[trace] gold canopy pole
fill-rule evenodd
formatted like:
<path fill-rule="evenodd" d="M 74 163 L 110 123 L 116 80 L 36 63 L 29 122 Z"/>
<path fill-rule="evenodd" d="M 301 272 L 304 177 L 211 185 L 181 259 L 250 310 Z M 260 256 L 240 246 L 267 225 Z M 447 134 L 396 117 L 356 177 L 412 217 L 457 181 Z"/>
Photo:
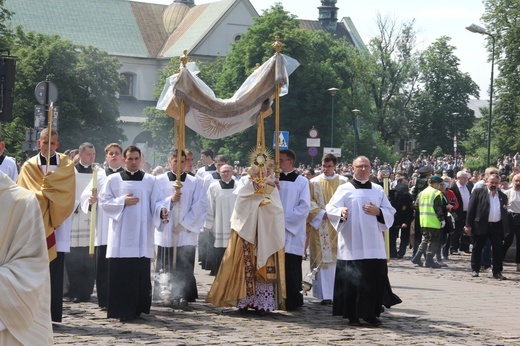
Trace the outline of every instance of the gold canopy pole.
<path fill-rule="evenodd" d="M 176 180 L 173 186 L 175 189 L 175 194 L 180 196 L 182 186 L 181 179 L 181 175 L 184 168 L 182 165 L 182 154 L 185 148 L 185 104 L 183 98 L 180 101 L 180 110 L 179 119 L 174 119 L 174 137 L 175 147 L 177 151 Z M 172 266 L 175 271 L 176 267 L 178 247 L 178 235 L 174 231 L 174 236 L 173 240 L 174 244 L 174 249 Z M 179 216 L 180 207 L 178 202 L 175 202 L 174 211 L 174 217 L 173 228 L 177 227 Z M 183 72 L 189 59 L 187 55 L 187 50 L 183 50 L 183 54 L 180 58 L 182 66 L 179 74 L 183 73 Z"/>
<path fill-rule="evenodd" d="M 276 102 L 275 111 L 275 171 L 276 180 L 278 183 L 281 170 L 279 163 L 280 158 L 279 147 L 279 138 L 280 116 L 280 83 L 276 80 L 275 89 L 275 104 Z M 279 308 L 285 310 L 286 308 L 286 304 L 285 300 L 286 296 L 285 273 L 278 273 L 277 280 L 277 289 L 276 294 L 277 298 L 276 301 L 280 300 L 281 302 Z M 283 262 L 284 256 L 284 251 L 281 250 L 276 253 L 275 260 L 276 268 L 284 268 Z M 280 55 L 281 48 L 283 47 L 283 43 L 280 42 L 280 37 L 275 35 L 275 41 L 272 46 L 276 50 L 276 55 Z"/>
<path fill-rule="evenodd" d="M 48 146 L 46 156 L 46 161 L 47 159 L 46 166 L 46 174 L 48 174 L 50 169 L 50 163 L 52 136 L 53 116 L 53 102 L 51 102 L 48 112 Z"/>
<path fill-rule="evenodd" d="M 182 160 L 182 153 L 185 148 L 185 106 L 184 101 L 182 98 L 180 101 L 180 113 L 178 121 L 174 121 L 175 125 L 174 128 L 176 133 L 175 142 L 175 146 L 178 152 L 178 163 L 176 169 L 176 173 L 177 177 L 176 181 L 174 185 L 176 193 L 180 194 L 180 191 L 182 187 L 181 176 L 183 169 L 182 165 L 180 164 Z M 182 66 L 180 73 L 184 73 L 182 70 L 186 68 L 186 65 L 190 58 L 187 55 L 187 50 L 184 50 L 183 54 L 180 58 Z"/>
<path fill-rule="evenodd" d="M 90 222 L 89 245 L 89 255 L 93 257 L 95 250 L 95 233 L 97 222 L 97 202 L 91 205 L 91 218 Z M 97 182 L 98 168 L 93 165 L 92 188 L 92 197 L 97 198 L 98 188 Z"/>
<path fill-rule="evenodd" d="M 276 179 L 278 182 L 281 170 L 279 163 L 280 156 L 279 151 L 279 144 L 280 110 L 280 86 L 279 82 L 276 82 L 275 89 L 275 138 L 275 169 Z M 275 35 L 275 41 L 272 46 L 275 50 L 277 55 L 281 54 L 280 52 L 283 45 L 280 41 L 280 37 Z"/>
<path fill-rule="evenodd" d="M 389 165 L 385 165 L 380 169 L 383 179 L 383 185 L 386 196 L 389 197 L 389 182 L 390 170 L 388 166 Z M 387 257 L 387 262 L 391 261 L 390 260 L 390 252 L 389 235 L 389 231 L 388 229 L 385 233 L 384 231 L 384 237 L 385 249 Z"/>

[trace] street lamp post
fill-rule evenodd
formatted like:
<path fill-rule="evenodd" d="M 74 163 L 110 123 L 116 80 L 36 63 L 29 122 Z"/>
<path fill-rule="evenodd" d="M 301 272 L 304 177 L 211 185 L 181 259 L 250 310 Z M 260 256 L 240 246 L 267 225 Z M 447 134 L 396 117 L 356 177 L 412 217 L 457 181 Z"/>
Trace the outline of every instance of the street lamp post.
<path fill-rule="evenodd" d="M 353 109 L 352 111 L 354 115 L 354 155 L 355 159 L 357 156 L 357 152 L 358 136 L 358 126 L 357 122 L 358 116 L 361 112 L 361 111 L 357 109 Z"/>
<path fill-rule="evenodd" d="M 331 148 L 335 147 L 334 146 L 333 144 L 334 130 L 334 98 L 338 90 L 340 89 L 336 88 L 329 88 L 328 90 L 330 93 L 332 97 L 331 117 Z"/>
<path fill-rule="evenodd" d="M 454 159 L 456 165 L 457 159 L 457 116 L 460 114 L 457 112 L 453 112 L 452 114 L 454 118 L 454 124 L 453 141 Z"/>
<path fill-rule="evenodd" d="M 486 31 L 486 29 L 475 24 L 470 24 L 472 25 L 466 27 L 467 30 L 471 32 L 490 36 L 492 39 L 492 54 L 491 71 L 490 92 L 489 107 L 488 126 L 488 130 L 487 153 L 487 167 L 491 166 L 490 165 L 490 153 L 491 147 L 490 149 L 491 139 L 491 124 L 492 110 L 493 88 L 494 63 L 495 49 L 495 36 Z"/>

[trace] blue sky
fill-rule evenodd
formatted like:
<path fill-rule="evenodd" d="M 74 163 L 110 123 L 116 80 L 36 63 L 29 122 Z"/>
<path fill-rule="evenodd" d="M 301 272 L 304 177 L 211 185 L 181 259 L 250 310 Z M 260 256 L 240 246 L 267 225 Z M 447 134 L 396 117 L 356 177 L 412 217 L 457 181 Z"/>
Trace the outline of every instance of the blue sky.
<path fill-rule="evenodd" d="M 469 73 L 472 78 L 480 87 L 480 99 L 486 99 L 490 81 L 491 67 L 485 47 L 485 36 L 469 32 L 464 28 L 472 23 L 481 24 L 480 19 L 484 12 L 484 6 L 481 0 L 442 0 L 430 1 L 408 0 L 365 0 L 361 1 L 343 0 L 337 0 L 338 18 L 351 17 L 366 45 L 372 36 L 377 35 L 376 17 L 378 13 L 395 18 L 400 22 L 414 20 L 418 39 L 418 48 L 422 50 L 438 38 L 444 35 L 451 37 L 451 44 L 456 47 L 455 54 L 460 60 L 460 70 Z M 301 19 L 318 19 L 318 6 L 322 5 L 320 0 L 284 0 L 280 1 L 266 0 L 249 0 L 260 15 L 262 10 L 270 8 L 275 2 L 281 2 L 285 9 Z M 174 0 L 139 0 L 145 2 L 169 4 Z M 195 0 L 196 5 L 211 2 L 218 0 Z M 495 65 L 495 75 L 498 73 Z"/>

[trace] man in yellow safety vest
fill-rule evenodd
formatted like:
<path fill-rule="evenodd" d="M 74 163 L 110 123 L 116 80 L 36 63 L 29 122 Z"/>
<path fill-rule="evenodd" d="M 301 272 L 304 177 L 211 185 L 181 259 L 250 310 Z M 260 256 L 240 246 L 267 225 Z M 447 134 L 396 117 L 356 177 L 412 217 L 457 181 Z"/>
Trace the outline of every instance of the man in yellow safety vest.
<path fill-rule="evenodd" d="M 422 241 L 418 248 L 418 251 L 412 259 L 412 263 L 423 266 L 421 258 L 423 254 L 426 254 L 426 259 L 425 266 L 432 268 L 439 268 L 443 267 L 432 259 L 440 245 L 440 240 L 441 230 L 444 226 L 444 201 L 442 193 L 439 189 L 440 184 L 443 184 L 443 180 L 440 176 L 432 175 L 428 181 L 429 186 L 419 193 L 416 202 L 416 208 L 419 215 L 419 220 L 422 233 Z"/>

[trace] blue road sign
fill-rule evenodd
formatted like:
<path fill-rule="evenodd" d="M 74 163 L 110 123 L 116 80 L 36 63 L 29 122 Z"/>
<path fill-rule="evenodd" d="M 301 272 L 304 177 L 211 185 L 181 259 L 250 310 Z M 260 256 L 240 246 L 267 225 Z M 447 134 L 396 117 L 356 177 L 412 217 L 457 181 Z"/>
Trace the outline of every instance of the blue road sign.
<path fill-rule="evenodd" d="M 284 149 L 288 149 L 289 147 L 289 131 L 279 131 L 279 149 L 283 150 Z M 275 149 L 276 140 L 275 137 L 275 132 L 273 135 L 273 149 Z"/>
<path fill-rule="evenodd" d="M 318 149 L 315 147 L 310 147 L 308 150 L 308 154 L 312 157 L 313 157 L 317 156 L 318 152 Z"/>

